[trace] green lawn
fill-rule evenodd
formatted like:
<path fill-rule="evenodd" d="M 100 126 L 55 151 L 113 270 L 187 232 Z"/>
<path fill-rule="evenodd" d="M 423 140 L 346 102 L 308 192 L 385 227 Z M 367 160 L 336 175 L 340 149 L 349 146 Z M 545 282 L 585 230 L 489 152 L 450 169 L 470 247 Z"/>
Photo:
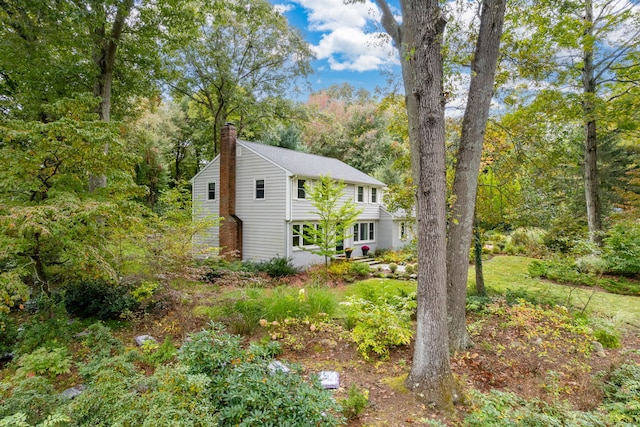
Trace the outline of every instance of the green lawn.
<path fill-rule="evenodd" d="M 498 256 L 484 262 L 483 267 L 485 278 L 485 284 L 489 293 L 503 295 L 510 289 L 514 291 L 526 291 L 538 296 L 551 298 L 566 306 L 572 306 L 578 309 L 582 309 L 594 291 L 589 288 L 576 288 L 569 286 L 551 283 L 544 280 L 529 278 L 527 268 L 533 258 L 510 256 Z M 595 312 L 601 315 L 613 317 L 620 321 L 630 323 L 640 327 L 640 297 L 617 295 L 604 292 L 595 292 L 587 306 L 587 312 Z M 367 296 L 373 293 L 395 294 L 414 291 L 416 282 L 376 278 L 358 282 L 345 288 L 340 298 L 351 295 Z M 469 272 L 469 294 L 475 293 L 475 272 L 473 266 Z"/>
<path fill-rule="evenodd" d="M 537 279 L 530 278 L 527 273 L 527 266 L 534 259 L 525 257 L 499 256 L 484 262 L 483 267 L 485 282 L 488 292 L 503 294 L 509 289 L 516 290 L 524 290 L 540 295 L 551 296 L 568 306 L 572 306 L 582 309 L 594 291 L 589 288 L 576 288 L 569 286 L 556 284 Z M 628 322 L 640 327 L 640 301 L 638 297 L 618 295 L 602 292 L 595 292 L 588 305 L 587 311 L 594 311 L 602 315 L 615 317 L 619 320 Z M 475 270 L 471 268 L 469 274 L 469 288 L 472 293 L 475 288 Z"/>

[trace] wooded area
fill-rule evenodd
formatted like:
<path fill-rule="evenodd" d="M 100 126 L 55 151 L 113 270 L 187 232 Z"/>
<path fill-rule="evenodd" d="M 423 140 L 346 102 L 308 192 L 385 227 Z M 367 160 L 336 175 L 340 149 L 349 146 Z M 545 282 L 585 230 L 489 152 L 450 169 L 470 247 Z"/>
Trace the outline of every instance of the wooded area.
<path fill-rule="evenodd" d="M 486 0 L 454 2 L 404 0 L 399 8 L 385 0 L 376 0 L 382 27 L 398 52 L 403 93 L 382 86 L 376 95 L 345 83 L 311 93 L 302 101 L 298 94 L 307 92 L 313 54 L 303 36 L 267 0 L 173 0 L 162 2 L 123 0 L 0 0 L 0 283 L 0 353 L 16 351 L 16 359 L 52 345 L 29 345 L 6 332 L 28 306 L 43 319 L 55 319 L 61 310 L 73 314 L 72 301 L 89 300 L 83 290 L 94 288 L 113 296 L 115 314 L 132 313 L 117 294 L 153 295 L 157 287 L 215 260 L 210 248 L 196 248 L 192 237 L 220 219 L 192 220 L 190 180 L 219 153 L 220 130 L 225 123 L 234 122 L 239 138 L 339 159 L 387 184 L 384 204 L 389 211 L 415 212 L 418 239 L 409 256 L 389 261 L 415 266 L 416 277 L 414 350 L 405 384 L 424 402 L 449 410 L 464 398 L 451 369 L 451 356 L 474 345 L 468 329 L 470 261 L 475 260 L 477 272 L 488 253 L 537 257 L 528 273 L 553 280 L 604 287 L 607 291 L 637 296 L 640 288 L 640 6 L 629 0 Z M 184 355 L 181 367 L 191 374 L 209 374 L 206 368 Z M 324 235 L 327 246 L 318 250 L 328 259 L 335 254 L 335 239 Z M 463 114 L 445 113 L 456 96 L 466 104 Z M 468 88 L 451 93 L 459 80 L 469 80 Z M 238 358 L 252 358 L 236 342 Z M 337 201 L 342 190 L 325 185 Z"/>

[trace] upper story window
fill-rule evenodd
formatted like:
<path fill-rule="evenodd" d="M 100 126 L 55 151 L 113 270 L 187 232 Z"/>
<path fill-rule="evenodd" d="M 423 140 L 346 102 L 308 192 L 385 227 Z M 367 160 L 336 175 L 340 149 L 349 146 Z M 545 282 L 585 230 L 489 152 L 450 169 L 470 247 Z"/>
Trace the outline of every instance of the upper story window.
<path fill-rule="evenodd" d="M 407 238 L 407 233 L 406 224 L 403 220 L 403 222 L 400 222 L 399 227 L 400 225 L 399 235 L 400 233 L 400 239 L 402 240 L 406 240 Z"/>
<path fill-rule="evenodd" d="M 305 186 L 306 180 L 301 179 L 297 179 L 297 198 L 300 199 L 305 199 L 306 197 L 306 191 Z"/>
<path fill-rule="evenodd" d="M 216 187 L 215 182 L 210 182 L 212 183 L 208 183 L 208 200 L 215 200 L 216 198 Z"/>
<path fill-rule="evenodd" d="M 377 189 L 375 188 L 371 188 L 371 202 L 373 203 L 377 203 Z"/>
<path fill-rule="evenodd" d="M 255 181 L 255 198 L 258 199 L 264 199 L 265 197 L 265 180 L 263 179 L 259 179 Z"/>
<path fill-rule="evenodd" d="M 362 186 L 358 186 L 357 189 L 357 202 L 364 202 L 364 187 Z"/>

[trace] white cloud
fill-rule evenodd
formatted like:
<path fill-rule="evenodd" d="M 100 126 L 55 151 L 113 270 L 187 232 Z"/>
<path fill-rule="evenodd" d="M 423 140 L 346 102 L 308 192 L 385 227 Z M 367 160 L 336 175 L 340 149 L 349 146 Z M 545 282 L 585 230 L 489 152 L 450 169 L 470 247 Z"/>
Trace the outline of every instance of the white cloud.
<path fill-rule="evenodd" d="M 381 37 L 379 26 L 380 12 L 373 2 L 368 0 L 363 3 L 345 5 L 343 0 L 292 0 L 305 9 L 310 31 L 323 33 L 318 44 L 311 46 L 318 59 L 326 59 L 331 69 L 335 71 L 369 71 L 379 69 L 386 65 L 398 63 L 397 56 L 388 38 Z"/>
<path fill-rule="evenodd" d="M 274 4 L 273 7 L 275 11 L 283 15 L 285 13 L 291 11 L 294 7 L 293 5 L 289 4 Z"/>

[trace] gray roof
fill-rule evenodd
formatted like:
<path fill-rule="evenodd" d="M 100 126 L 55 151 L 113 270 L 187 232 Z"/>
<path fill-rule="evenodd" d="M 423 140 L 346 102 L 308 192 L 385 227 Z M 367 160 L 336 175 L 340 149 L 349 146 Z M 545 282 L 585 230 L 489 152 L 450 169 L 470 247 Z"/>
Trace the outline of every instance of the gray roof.
<path fill-rule="evenodd" d="M 274 146 L 241 140 L 237 140 L 237 143 L 256 153 L 286 170 L 293 175 L 312 178 L 317 178 L 321 176 L 328 175 L 335 179 L 350 183 L 358 183 L 376 186 L 385 186 L 384 183 L 352 167 L 337 159 L 296 151 Z"/>

